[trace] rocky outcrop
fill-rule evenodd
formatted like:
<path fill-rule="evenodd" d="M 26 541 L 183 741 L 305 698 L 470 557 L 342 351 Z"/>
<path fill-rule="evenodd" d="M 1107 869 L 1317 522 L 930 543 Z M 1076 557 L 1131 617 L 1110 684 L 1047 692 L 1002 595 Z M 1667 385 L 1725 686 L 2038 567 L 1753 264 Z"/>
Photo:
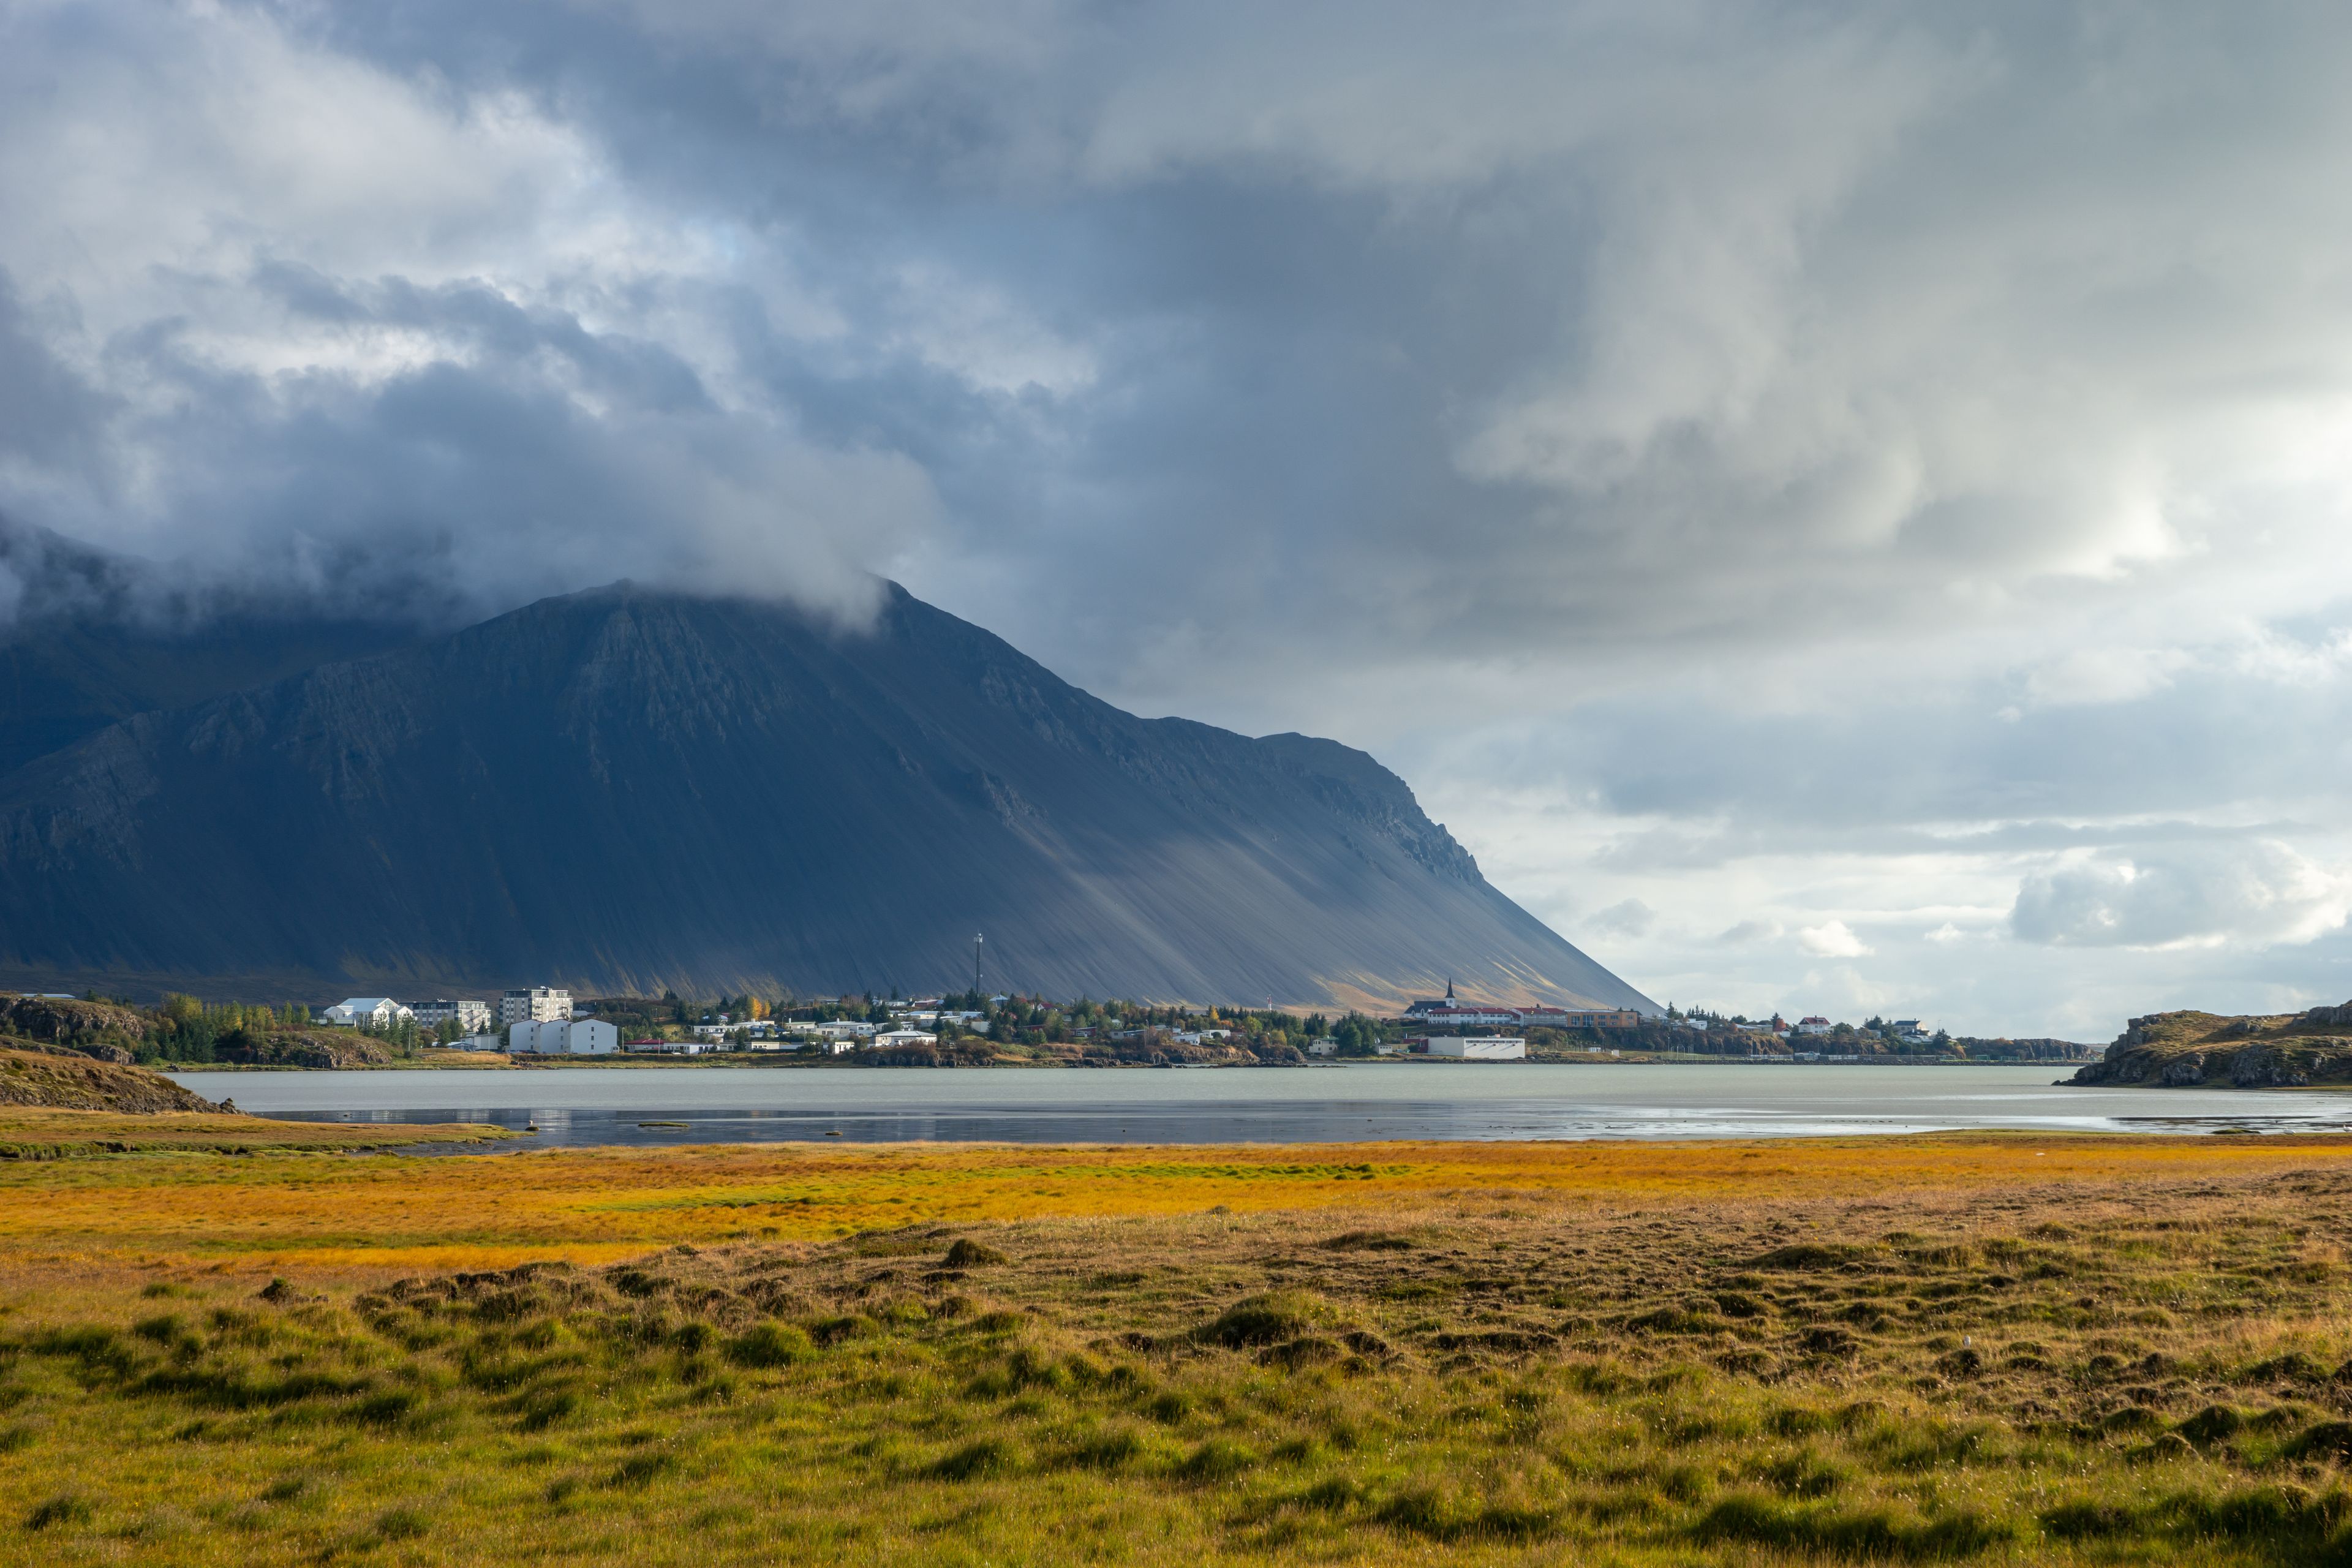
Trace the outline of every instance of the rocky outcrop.
<path fill-rule="evenodd" d="M 2231 1061 L 2229 1078 L 2231 1084 L 2239 1088 L 2291 1087 L 2306 1086 L 2310 1081 L 2309 1071 L 2300 1068 L 2282 1051 L 2266 1046 L 2251 1046 L 2237 1052 Z"/>
<path fill-rule="evenodd" d="M 2220 1085 L 2241 1089 L 2284 1089 L 2352 1080 L 2352 1003 L 2342 1008 L 2316 1008 L 2302 1015 L 2222 1016 L 2190 1011 L 2132 1017 L 2103 1059 L 2084 1066 L 2071 1081 L 2084 1084 L 2137 1085 L 2171 1088 Z"/>
<path fill-rule="evenodd" d="M 393 1059 L 390 1051 L 377 1040 L 353 1031 L 311 1032 L 248 1031 L 237 1028 L 220 1037 L 214 1047 L 216 1061 L 241 1066 L 320 1068 L 346 1068 L 384 1066 Z"/>
<path fill-rule="evenodd" d="M 48 1043 L 73 1045 L 77 1041 L 110 1036 L 143 1039 L 149 1030 L 149 1017 L 134 1009 L 118 1005 L 58 998 L 0 994 L 0 1033 Z"/>
<path fill-rule="evenodd" d="M 214 1111 L 225 1109 L 189 1091 L 162 1075 L 142 1068 L 102 1062 L 58 1049 L 30 1051 L 0 1048 L 0 1105 L 26 1106 L 142 1113 L 166 1111 Z"/>

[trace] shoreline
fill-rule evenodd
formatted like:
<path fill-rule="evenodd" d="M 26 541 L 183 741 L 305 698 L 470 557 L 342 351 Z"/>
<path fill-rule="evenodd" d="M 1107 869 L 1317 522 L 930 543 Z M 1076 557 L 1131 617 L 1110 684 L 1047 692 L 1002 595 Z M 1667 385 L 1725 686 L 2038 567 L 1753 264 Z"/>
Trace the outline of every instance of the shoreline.
<path fill-rule="evenodd" d="M 507 1072 L 510 1071 L 742 1068 L 907 1072 L 1287 1071 L 1387 1067 L 1503 1068 L 1739 1067 L 1824 1068 L 2019 1068 L 2082 1067 L 2093 1062 L 2009 1060 L 1956 1058 L 1888 1058 L 1841 1062 L 1797 1061 L 1777 1058 L 1643 1056 L 1603 1059 L 1534 1057 L 1507 1060 L 1391 1057 L 1296 1062 L 1074 1063 L 1044 1061 L 920 1065 L 857 1060 L 848 1056 L 798 1060 L 790 1053 L 704 1053 L 694 1056 L 573 1057 L 503 1063 L 401 1061 L 322 1068 L 289 1064 L 209 1063 L 161 1061 L 140 1064 L 160 1073 L 310 1074 L 330 1072 Z"/>

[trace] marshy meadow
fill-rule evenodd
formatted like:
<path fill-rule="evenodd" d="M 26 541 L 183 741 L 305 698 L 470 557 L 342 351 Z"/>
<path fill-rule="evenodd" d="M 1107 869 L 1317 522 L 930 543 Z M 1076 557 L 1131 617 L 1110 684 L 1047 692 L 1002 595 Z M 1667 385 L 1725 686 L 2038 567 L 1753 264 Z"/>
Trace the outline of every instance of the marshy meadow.
<path fill-rule="evenodd" d="M 2352 1282 L 2344 1252 L 2352 1147 L 2332 1139 L 1967 1136 L 1735 1142 L 1080 1149 L 799 1146 L 426 1156 L 176 1139 L 77 1139 L 64 1124 L 0 1166 L 0 1562 L 76 1563 L 2328 1563 L 2352 1556 Z"/>

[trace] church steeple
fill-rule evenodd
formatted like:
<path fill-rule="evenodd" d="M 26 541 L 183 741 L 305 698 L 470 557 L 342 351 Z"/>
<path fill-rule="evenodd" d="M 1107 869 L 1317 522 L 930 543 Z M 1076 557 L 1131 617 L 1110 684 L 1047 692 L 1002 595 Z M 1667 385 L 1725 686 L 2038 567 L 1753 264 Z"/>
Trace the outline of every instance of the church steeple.
<path fill-rule="evenodd" d="M 1446 988 L 1445 998 L 1450 1001 L 1454 999 L 1454 988 L 1453 979 L 1449 976 Z"/>

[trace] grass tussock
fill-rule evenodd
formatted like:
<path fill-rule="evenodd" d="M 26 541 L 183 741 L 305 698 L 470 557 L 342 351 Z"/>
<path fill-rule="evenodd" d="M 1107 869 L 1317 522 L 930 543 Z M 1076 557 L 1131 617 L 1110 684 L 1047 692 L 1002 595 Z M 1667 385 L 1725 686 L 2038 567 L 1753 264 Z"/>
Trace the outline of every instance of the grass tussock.
<path fill-rule="evenodd" d="M 0 1560 L 51 1563 L 874 1562 L 1850 1563 L 1853 1562 L 2316 1563 L 2352 1561 L 2352 1284 L 2342 1266 L 2352 1152 L 2312 1142 L 2291 1159 L 2211 1158 L 1986 1191 L 1979 1145 L 1957 1144 L 1951 1184 L 1843 1194 L 1752 1190 L 1405 1189 L 1373 1204 L 1158 1213 L 1144 1163 L 1197 1199 L 1201 1182 L 1320 1181 L 1303 1152 L 1107 1152 L 1134 1212 L 1013 1220 L 920 1219 L 834 1237 L 697 1237 L 599 1257 L 595 1238 L 706 1203 L 710 1184 L 662 1187 L 628 1161 L 589 1163 L 624 1176 L 601 1187 L 531 1174 L 533 1161 L 484 1165 L 568 1196 L 574 1256 L 467 1268 L 358 1267 L 342 1248 L 222 1249 L 207 1214 L 339 1201 L 362 1172 L 365 1211 L 407 1210 L 405 1239 L 457 1248 L 478 1214 L 447 1195 L 440 1164 L 174 1155 L 182 1241 L 44 1249 L 18 1239 L 0 1262 Z M 142 1195 L 145 1170 L 44 1163 L 30 1206 L 95 1186 Z M 772 1150 L 817 1196 L 830 1169 L 870 1200 L 870 1166 Z M 1017 1152 L 1085 1197 L 1073 1154 Z M 1888 1161 L 1918 1165 L 1923 1141 L 1888 1142 Z M 936 1157 L 968 1178 L 967 1151 Z"/>

